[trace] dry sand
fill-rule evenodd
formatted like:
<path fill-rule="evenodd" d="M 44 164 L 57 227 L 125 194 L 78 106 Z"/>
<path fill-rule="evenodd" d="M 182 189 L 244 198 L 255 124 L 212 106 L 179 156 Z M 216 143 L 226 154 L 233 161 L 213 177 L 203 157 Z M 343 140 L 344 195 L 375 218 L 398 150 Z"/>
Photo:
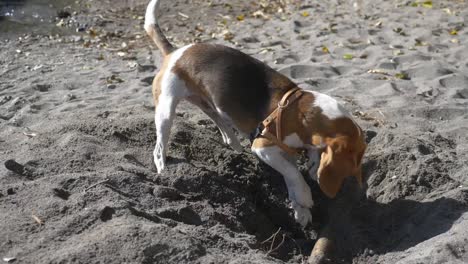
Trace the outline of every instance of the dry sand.
<path fill-rule="evenodd" d="M 468 3 L 464 1 L 434 1 L 432 6 L 405 1 L 362 1 L 356 10 L 350 1 L 288 1 L 281 11 L 275 1 L 164 1 L 162 27 L 178 46 L 195 41 L 208 41 L 233 46 L 260 59 L 290 77 L 304 88 L 323 92 L 338 98 L 354 115 L 366 132 L 369 146 L 363 163 L 368 189 L 359 191 L 353 182 L 348 182 L 336 200 L 326 200 L 312 180 L 308 179 L 317 206 L 313 210 L 314 224 L 303 230 L 294 221 L 282 177 L 256 159 L 249 151 L 249 142 L 244 138 L 245 153 L 237 154 L 224 145 L 214 124 L 198 110 L 186 104 L 179 106 L 170 141 L 168 170 L 158 176 L 151 160 L 155 139 L 150 83 L 162 57 L 143 32 L 141 23 L 146 1 L 83 1 L 67 9 L 73 16 L 52 22 L 22 28 L 22 33 L 35 30 L 39 33 L 23 35 L 17 32 L 0 33 L 0 233 L 0 258 L 15 258 L 18 263 L 297 263 L 307 259 L 321 226 L 330 221 L 338 241 L 334 262 L 340 263 L 468 263 L 468 28 Z M 50 30 L 69 23 L 72 29 L 50 37 Z M 75 27 L 85 30 L 75 34 Z M 268 238 L 279 230 L 274 239 Z"/>

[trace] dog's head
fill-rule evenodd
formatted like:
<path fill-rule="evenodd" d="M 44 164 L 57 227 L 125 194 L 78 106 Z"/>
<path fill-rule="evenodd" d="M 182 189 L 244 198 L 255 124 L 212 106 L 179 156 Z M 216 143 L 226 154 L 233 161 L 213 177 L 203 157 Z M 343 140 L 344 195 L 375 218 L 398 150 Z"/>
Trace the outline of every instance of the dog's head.
<path fill-rule="evenodd" d="M 340 136 L 330 139 L 326 144 L 326 146 L 321 154 L 320 164 L 317 173 L 319 186 L 324 193 L 330 198 L 334 198 L 339 191 L 345 178 L 349 176 L 354 176 L 361 187 L 362 185 L 362 173 L 361 164 L 364 153 L 366 149 L 367 145 L 362 137 L 358 139 L 353 139 L 347 136 Z"/>

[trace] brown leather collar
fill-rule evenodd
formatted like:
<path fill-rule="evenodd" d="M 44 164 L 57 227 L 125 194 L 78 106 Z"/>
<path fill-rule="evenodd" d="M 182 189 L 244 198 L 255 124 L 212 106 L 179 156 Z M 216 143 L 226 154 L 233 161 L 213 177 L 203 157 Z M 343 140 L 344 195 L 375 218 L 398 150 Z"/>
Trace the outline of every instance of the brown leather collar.
<path fill-rule="evenodd" d="M 297 87 L 295 87 L 284 94 L 282 98 L 278 103 L 278 107 L 262 122 L 264 128 L 260 135 L 270 140 L 277 145 L 286 152 L 291 155 L 295 155 L 299 153 L 300 149 L 293 148 L 283 143 L 282 138 L 282 128 L 281 130 L 282 114 L 283 110 L 289 106 L 304 94 L 303 90 Z M 276 120 L 276 135 L 273 135 L 270 131 L 269 133 L 271 123 Z"/>

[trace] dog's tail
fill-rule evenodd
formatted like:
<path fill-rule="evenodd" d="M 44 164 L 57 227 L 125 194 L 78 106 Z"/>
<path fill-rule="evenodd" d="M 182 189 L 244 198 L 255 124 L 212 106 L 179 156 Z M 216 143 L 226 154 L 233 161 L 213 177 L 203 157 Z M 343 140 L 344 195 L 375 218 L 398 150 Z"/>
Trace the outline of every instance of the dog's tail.
<path fill-rule="evenodd" d="M 165 36 L 162 31 L 158 24 L 157 17 L 157 12 L 160 4 L 160 0 L 151 0 L 147 7 L 145 17 L 145 21 L 144 28 L 147 33 L 155 43 L 164 56 L 168 55 L 175 49 Z"/>

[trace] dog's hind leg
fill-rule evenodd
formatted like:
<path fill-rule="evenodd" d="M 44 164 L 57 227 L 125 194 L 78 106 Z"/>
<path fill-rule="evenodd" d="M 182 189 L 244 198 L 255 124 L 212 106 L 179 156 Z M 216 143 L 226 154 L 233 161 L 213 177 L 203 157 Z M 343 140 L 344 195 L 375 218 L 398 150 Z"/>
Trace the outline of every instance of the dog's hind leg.
<path fill-rule="evenodd" d="M 190 94 L 185 82 L 176 74 L 171 70 L 175 67 L 176 62 L 181 58 L 183 54 L 192 45 L 187 45 L 166 56 L 163 65 L 162 69 L 157 75 L 153 82 L 153 93 L 155 104 L 156 145 L 153 153 L 154 157 L 154 161 L 159 174 L 163 171 L 166 165 L 166 159 L 167 145 L 169 138 L 170 132 L 175 114 L 175 110 L 180 100 L 187 99 Z"/>
<path fill-rule="evenodd" d="M 176 107 L 180 99 L 168 96 L 159 96 L 159 102 L 156 108 L 155 118 L 156 134 L 157 138 L 155 148 L 153 153 L 154 157 L 154 162 L 157 168 L 158 173 L 161 173 L 165 168 L 166 164 L 166 160 L 167 144 L 169 139 L 170 131 L 172 125 Z"/>
<path fill-rule="evenodd" d="M 154 156 L 154 162 L 157 168 L 158 173 L 160 173 L 166 168 L 166 158 L 167 146 L 174 117 L 176 108 L 181 99 L 185 99 L 189 93 L 184 81 L 180 79 L 172 72 L 167 72 L 162 76 L 157 76 L 163 81 L 156 83 L 156 87 L 154 90 L 154 94 L 156 106 L 155 116 L 156 136 L 156 143 L 153 154 Z"/>

